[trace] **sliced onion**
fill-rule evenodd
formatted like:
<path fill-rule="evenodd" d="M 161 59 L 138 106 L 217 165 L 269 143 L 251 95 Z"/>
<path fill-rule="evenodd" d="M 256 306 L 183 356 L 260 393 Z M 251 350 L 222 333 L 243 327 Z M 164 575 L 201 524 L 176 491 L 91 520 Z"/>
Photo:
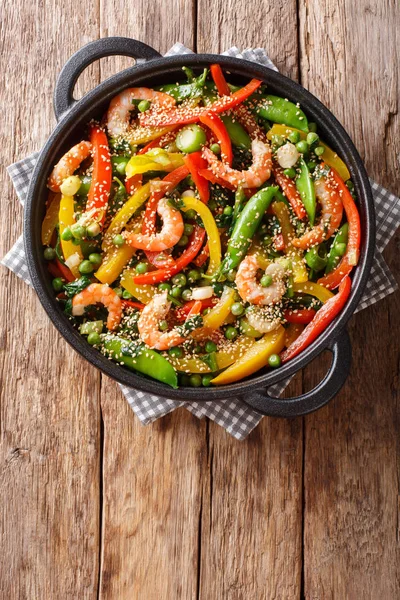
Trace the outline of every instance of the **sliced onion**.
<path fill-rule="evenodd" d="M 192 296 L 191 296 L 193 300 L 204 300 L 212 297 L 214 293 L 212 286 L 203 286 L 205 287 L 201 287 L 193 288 L 192 291 Z"/>
<path fill-rule="evenodd" d="M 65 261 L 66 266 L 70 269 L 72 269 L 76 267 L 80 264 L 81 260 L 80 256 L 79 256 L 78 252 L 76 252 L 68 257 Z"/>

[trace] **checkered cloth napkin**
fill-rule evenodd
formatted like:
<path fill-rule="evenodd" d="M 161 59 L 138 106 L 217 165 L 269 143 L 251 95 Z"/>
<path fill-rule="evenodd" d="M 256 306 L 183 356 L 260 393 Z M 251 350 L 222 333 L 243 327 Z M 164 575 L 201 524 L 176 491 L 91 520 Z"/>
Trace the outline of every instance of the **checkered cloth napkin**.
<path fill-rule="evenodd" d="M 226 429 L 231 435 L 240 440 L 244 439 L 260 421 L 262 416 L 236 399 L 207 403 L 176 401 L 152 395 L 121 385 L 121 389 L 133 410 L 143 424 L 148 424 L 183 405 L 198 418 L 208 417 Z M 375 201 L 377 221 L 377 234 L 375 258 L 368 283 L 357 310 L 363 309 L 397 290 L 397 284 L 383 258 L 381 253 L 393 236 L 400 222 L 400 200 L 377 183 L 370 181 Z M 39 153 L 35 153 L 7 168 L 20 201 L 23 205 L 28 190 L 30 178 Z M 31 285 L 30 277 L 25 257 L 22 235 L 2 261 L 2 264 L 10 269 L 27 283 Z M 277 70 L 263 49 L 259 48 L 240 51 L 234 46 L 222 54 L 260 63 L 272 69 Z M 192 54 L 191 50 L 177 42 L 165 56 Z M 290 378 L 269 387 L 269 393 L 278 398 L 289 382 Z"/>

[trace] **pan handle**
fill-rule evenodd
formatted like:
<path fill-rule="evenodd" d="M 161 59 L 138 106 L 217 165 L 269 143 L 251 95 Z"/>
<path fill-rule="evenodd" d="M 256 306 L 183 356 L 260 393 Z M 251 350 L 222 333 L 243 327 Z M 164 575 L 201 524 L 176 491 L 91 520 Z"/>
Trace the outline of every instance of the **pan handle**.
<path fill-rule="evenodd" d="M 287 399 L 274 398 L 268 395 L 267 391 L 255 392 L 241 399 L 248 405 L 264 415 L 282 417 L 288 418 L 303 415 L 319 409 L 327 403 L 338 393 L 345 382 L 349 374 L 351 363 L 351 344 L 347 330 L 342 330 L 328 349 L 333 353 L 333 359 L 327 374 L 321 382 L 312 390 L 298 397 Z"/>
<path fill-rule="evenodd" d="M 61 71 L 56 84 L 54 95 L 54 110 L 58 122 L 63 116 L 73 105 L 76 101 L 73 97 L 73 93 L 76 82 L 80 74 L 92 63 L 101 58 L 112 55 L 117 55 L 128 56 L 136 59 L 149 60 L 162 56 L 156 50 L 144 43 L 130 38 L 120 37 L 109 37 L 100 39 L 89 43 L 73 54 L 66 63 Z"/>

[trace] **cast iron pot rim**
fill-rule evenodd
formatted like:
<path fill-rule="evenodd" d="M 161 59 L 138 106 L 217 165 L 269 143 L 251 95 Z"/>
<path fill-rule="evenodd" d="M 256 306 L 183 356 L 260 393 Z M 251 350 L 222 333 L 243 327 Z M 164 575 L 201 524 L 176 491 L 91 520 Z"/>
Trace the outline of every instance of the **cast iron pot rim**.
<path fill-rule="evenodd" d="M 31 180 L 24 211 L 24 241 L 28 265 L 33 285 L 46 312 L 60 333 L 77 352 L 104 373 L 123 385 L 156 395 L 179 400 L 193 400 L 203 402 L 243 396 L 253 390 L 265 389 L 302 369 L 325 349 L 330 349 L 340 335 L 341 331 L 356 308 L 366 285 L 373 259 L 375 240 L 375 224 L 373 198 L 366 170 L 352 141 L 335 116 L 314 96 L 300 85 L 279 73 L 261 65 L 242 59 L 211 54 L 196 54 L 153 59 L 144 64 L 138 64 L 111 77 L 97 86 L 78 101 L 64 114 L 51 134 L 39 155 Z M 340 150 L 351 157 L 354 164 L 347 165 L 355 184 L 358 197 L 365 206 L 366 216 L 362 234 L 365 240 L 359 263 L 352 278 L 352 291 L 344 309 L 321 335 L 301 354 L 278 369 L 237 383 L 213 388 L 201 388 L 201 395 L 196 388 L 180 388 L 175 390 L 164 384 L 137 374 L 107 359 L 97 350 L 88 345 L 86 341 L 73 327 L 61 310 L 40 272 L 39 259 L 34 253 L 35 226 L 31 217 L 34 202 L 38 194 L 37 189 L 47 177 L 49 170 L 49 156 L 61 136 L 67 137 L 67 130 L 82 113 L 94 112 L 93 103 L 106 101 L 133 83 L 155 75 L 161 69 L 187 65 L 200 66 L 217 62 L 232 69 L 233 73 L 247 77 L 259 77 L 277 89 L 284 88 L 284 95 L 298 100 L 306 113 L 311 113 L 317 122 L 323 120 L 335 134 Z M 88 114 L 86 121 L 91 120 Z"/>

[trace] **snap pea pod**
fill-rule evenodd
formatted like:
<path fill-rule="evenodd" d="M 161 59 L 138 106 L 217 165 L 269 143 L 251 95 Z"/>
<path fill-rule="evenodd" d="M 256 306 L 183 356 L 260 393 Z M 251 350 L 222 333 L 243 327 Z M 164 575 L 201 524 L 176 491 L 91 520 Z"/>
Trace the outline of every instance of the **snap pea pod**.
<path fill-rule="evenodd" d="M 272 95 L 267 95 L 265 96 L 261 96 L 261 101 L 258 105 L 255 111 L 258 116 L 271 122 L 285 125 L 299 129 L 304 132 L 308 132 L 308 121 L 306 116 L 302 110 L 293 103 L 283 98 Z"/>
<path fill-rule="evenodd" d="M 299 174 L 295 181 L 296 186 L 309 218 L 310 226 L 314 225 L 316 209 L 316 198 L 314 184 L 310 174 L 310 172 L 304 159 L 300 158 L 298 162 L 298 166 L 300 170 Z"/>
<path fill-rule="evenodd" d="M 192 77 L 188 83 L 176 84 L 168 84 L 155 88 L 172 96 L 178 102 L 182 102 L 187 99 L 200 97 L 203 95 L 203 91 L 206 84 L 206 79 L 208 70 L 204 69 L 203 73 L 197 78 Z"/>
<path fill-rule="evenodd" d="M 119 156 L 112 156 L 111 159 L 113 174 L 120 175 L 125 175 L 126 167 L 131 157 L 131 155 L 121 155 Z"/>
<path fill-rule="evenodd" d="M 349 227 L 348 223 L 341 226 L 336 235 L 334 239 L 327 257 L 327 262 L 325 272 L 327 274 L 334 270 L 338 264 L 341 258 L 345 253 L 347 245 L 348 239 L 348 231 Z"/>
<path fill-rule="evenodd" d="M 120 363 L 121 362 L 131 370 L 136 371 L 169 385 L 175 389 L 178 388 L 177 373 L 168 360 L 153 350 L 142 347 L 137 349 L 133 352 L 130 352 L 130 345 L 128 341 L 117 337 L 106 336 L 104 340 L 104 347 L 108 355 Z"/>
<path fill-rule="evenodd" d="M 237 268 L 240 263 L 244 258 L 256 231 L 265 213 L 276 194 L 279 188 L 275 186 L 271 186 L 260 190 L 250 198 L 240 214 L 237 220 L 227 247 L 227 252 L 222 264 L 220 273 L 227 273 L 231 270 Z"/>
<path fill-rule="evenodd" d="M 234 208 L 231 225 L 228 233 L 231 235 L 236 223 L 239 216 L 243 208 L 246 197 L 243 188 L 239 187 L 235 193 L 235 201 Z"/>
<path fill-rule="evenodd" d="M 81 185 L 77 193 L 78 196 L 84 196 L 88 195 L 92 180 L 91 176 L 85 175 L 80 175 L 81 183 Z"/>
<path fill-rule="evenodd" d="M 246 131 L 238 121 L 234 121 L 231 116 L 225 115 L 221 117 L 221 118 L 227 130 L 229 136 L 231 140 L 234 145 L 241 148 L 250 149 L 251 145 L 251 139 Z"/>
<path fill-rule="evenodd" d="M 311 248 L 306 252 L 305 257 L 306 262 L 309 267 L 313 270 L 317 272 L 322 270 L 326 267 L 327 263 L 327 252 L 325 244 L 321 244 Z"/>

